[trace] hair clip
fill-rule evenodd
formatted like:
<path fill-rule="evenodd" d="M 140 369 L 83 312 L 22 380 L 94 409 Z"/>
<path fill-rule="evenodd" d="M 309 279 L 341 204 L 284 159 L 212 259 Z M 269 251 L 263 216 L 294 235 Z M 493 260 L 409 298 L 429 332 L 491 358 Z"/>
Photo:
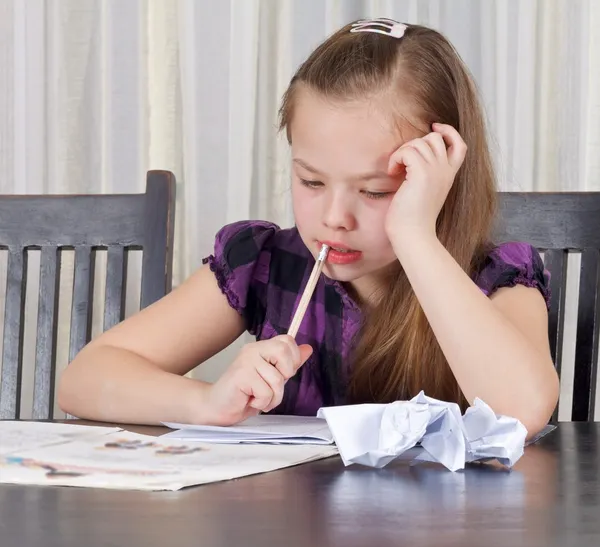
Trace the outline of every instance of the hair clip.
<path fill-rule="evenodd" d="M 391 36 L 395 38 L 402 38 L 408 26 L 404 24 L 388 18 L 376 18 L 378 19 L 360 20 L 355 23 L 353 23 L 350 32 L 372 32 Z"/>

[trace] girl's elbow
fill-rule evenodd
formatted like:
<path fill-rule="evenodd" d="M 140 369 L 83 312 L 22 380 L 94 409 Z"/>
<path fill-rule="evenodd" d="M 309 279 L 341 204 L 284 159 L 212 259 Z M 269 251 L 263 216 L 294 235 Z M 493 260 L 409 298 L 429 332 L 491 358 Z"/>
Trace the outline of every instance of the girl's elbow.
<path fill-rule="evenodd" d="M 85 347 L 66 368 L 62 372 L 58 380 L 58 384 L 56 394 L 56 401 L 60 409 L 67 414 L 74 416 L 78 416 L 78 408 L 82 399 L 86 397 L 85 392 L 86 383 L 83 379 L 80 372 L 81 362 L 81 354 L 86 351 Z"/>
<path fill-rule="evenodd" d="M 70 370 L 70 364 L 60 376 L 57 388 L 57 403 L 60 410 L 70 415 L 76 415 L 76 380 L 72 377 L 74 371 Z"/>
<path fill-rule="evenodd" d="M 540 389 L 538 396 L 533 398 L 529 407 L 520 421 L 521 421 L 528 431 L 527 440 L 529 441 L 542 431 L 544 427 L 548 424 L 557 406 L 559 397 L 560 385 L 558 375 L 554 374 L 549 380 L 545 389 Z"/>

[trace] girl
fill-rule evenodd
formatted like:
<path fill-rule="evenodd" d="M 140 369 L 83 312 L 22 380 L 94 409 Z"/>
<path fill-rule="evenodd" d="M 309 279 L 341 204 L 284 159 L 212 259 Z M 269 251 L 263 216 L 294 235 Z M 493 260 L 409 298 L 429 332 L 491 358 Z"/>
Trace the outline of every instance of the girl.
<path fill-rule="evenodd" d="M 489 244 L 496 192 L 483 119 L 473 82 L 455 50 L 442 35 L 431 29 L 380 19 L 348 24 L 321 44 L 295 74 L 285 94 L 281 110 L 281 129 L 286 131 L 293 157 L 292 196 L 296 227 L 284 230 L 268 222 L 247 221 L 226 226 L 217 234 L 214 252 L 196 274 L 166 297 L 98 337 L 82 350 L 63 374 L 58 392 L 61 409 L 83 418 L 113 422 L 156 423 L 163 421 L 227 425 L 261 412 L 314 415 L 320 406 L 408 399 L 423 389 L 428 396 L 459 403 L 463 409 L 478 396 L 498 413 L 517 417 L 533 436 L 546 424 L 558 400 L 558 379 L 550 355 L 547 331 L 548 275 L 537 252 L 525 243 Z M 215 384 L 208 384 L 183 375 L 233 342 L 247 329 L 258 341 L 247 345 Z M 296 340 L 285 334 L 322 244 L 332 247 Z"/>

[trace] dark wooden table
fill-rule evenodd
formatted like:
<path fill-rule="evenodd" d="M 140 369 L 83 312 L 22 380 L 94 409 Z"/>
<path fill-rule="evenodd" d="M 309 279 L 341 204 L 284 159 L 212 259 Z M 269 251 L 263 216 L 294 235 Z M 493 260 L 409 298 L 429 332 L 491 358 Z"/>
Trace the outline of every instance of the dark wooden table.
<path fill-rule="evenodd" d="M 437 465 L 392 464 L 381 470 L 352 466 L 346 469 L 337 457 L 275 472 L 173 492 L 145 492 L 71 488 L 0 485 L 0 546 L 5 547 L 83 547 L 112 546 L 145 547 L 192 546 L 196 547 L 355 546 L 383 547 L 405 545 L 413 546 L 509 547 L 525 546 L 600 547 L 600 423 L 565 423 L 527 451 L 511 472 L 491 465 L 470 465 L 465 471 L 452 473 Z M 153 434 L 160 429 L 132 427 L 133 431 Z"/>

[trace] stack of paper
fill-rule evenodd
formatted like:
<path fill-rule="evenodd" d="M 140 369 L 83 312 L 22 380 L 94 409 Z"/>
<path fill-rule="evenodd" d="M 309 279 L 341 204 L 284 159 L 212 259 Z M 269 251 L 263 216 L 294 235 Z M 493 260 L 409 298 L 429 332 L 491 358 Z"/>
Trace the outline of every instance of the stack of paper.
<path fill-rule="evenodd" d="M 324 445 L 333 444 L 333 436 L 325 419 L 314 417 L 266 415 L 252 417 L 234 426 L 223 427 L 215 426 L 181 424 L 165 422 L 164 425 L 175 430 L 161 437 L 185 441 L 190 440 L 211 443 L 254 443 L 311 444 Z"/>

